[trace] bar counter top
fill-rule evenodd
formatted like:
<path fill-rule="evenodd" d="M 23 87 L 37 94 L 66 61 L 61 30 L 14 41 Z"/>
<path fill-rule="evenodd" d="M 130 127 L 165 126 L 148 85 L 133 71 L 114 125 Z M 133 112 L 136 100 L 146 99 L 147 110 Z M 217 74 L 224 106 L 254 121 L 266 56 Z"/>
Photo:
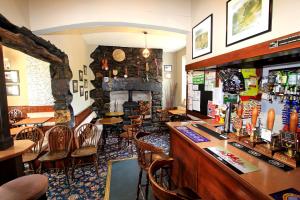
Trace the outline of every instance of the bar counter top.
<path fill-rule="evenodd" d="M 272 199 L 269 194 L 281 191 L 288 188 L 294 188 L 300 192 L 300 168 L 296 168 L 290 171 L 286 172 L 273 166 L 246 153 L 234 147 L 227 142 L 239 142 L 233 139 L 224 140 L 220 140 L 195 127 L 190 124 L 194 122 L 168 122 L 167 124 L 171 131 L 171 148 L 173 148 L 170 152 L 171 156 L 176 157 L 180 152 L 173 149 L 177 147 L 172 147 L 172 140 L 174 144 L 174 140 L 182 140 L 178 143 L 177 141 L 176 145 L 187 142 L 187 148 L 193 148 L 199 156 L 206 157 L 210 161 L 212 161 L 213 165 L 217 165 L 229 174 L 234 179 L 239 181 L 243 184 L 247 186 L 248 185 L 261 192 L 263 197 L 265 194 L 265 199 Z M 248 161 L 254 165 L 259 169 L 257 171 L 246 173 L 240 175 L 232 170 L 224 164 L 203 149 L 209 147 L 213 147 L 215 146 L 220 146 L 229 151 L 235 155 L 240 157 Z M 176 129 L 175 126 L 186 126 L 203 136 L 210 140 L 209 142 L 195 143 Z M 207 124 L 201 124 L 204 126 L 214 131 L 219 132 L 216 128 Z M 203 198 L 203 192 L 200 188 L 203 186 L 199 186 L 200 182 L 198 181 L 197 191 Z M 190 159 L 194 159 L 194 155 L 192 158 L 188 158 Z M 203 187 L 207 187 L 204 184 Z"/>

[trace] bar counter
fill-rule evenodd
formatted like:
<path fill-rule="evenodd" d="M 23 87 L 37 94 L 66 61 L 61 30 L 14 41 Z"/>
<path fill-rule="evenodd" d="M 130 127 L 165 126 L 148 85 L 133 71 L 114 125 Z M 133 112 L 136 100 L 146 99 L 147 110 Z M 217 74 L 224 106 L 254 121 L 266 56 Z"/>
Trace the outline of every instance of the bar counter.
<path fill-rule="evenodd" d="M 239 142 L 233 139 L 220 140 L 191 125 L 191 122 L 168 122 L 167 124 L 171 131 L 170 142 L 170 156 L 174 158 L 172 179 L 180 186 L 185 186 L 191 188 L 196 192 L 204 199 L 244 199 L 273 199 L 269 195 L 289 188 L 293 188 L 300 191 L 300 169 L 298 168 L 286 172 L 252 156 L 228 144 L 228 142 Z M 231 153 L 249 162 L 259 169 L 256 171 L 242 174 L 238 174 L 206 151 L 203 148 L 220 146 Z M 207 142 L 195 143 L 175 128 L 177 126 L 186 126 L 202 136 L 210 140 Z M 216 127 L 206 124 L 202 125 L 212 130 L 217 131 Z"/>

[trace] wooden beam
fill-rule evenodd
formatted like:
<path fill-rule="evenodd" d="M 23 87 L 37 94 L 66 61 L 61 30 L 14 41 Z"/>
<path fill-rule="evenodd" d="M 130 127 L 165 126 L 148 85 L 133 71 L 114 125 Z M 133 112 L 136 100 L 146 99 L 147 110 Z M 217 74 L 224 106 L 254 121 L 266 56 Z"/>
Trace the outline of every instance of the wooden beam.
<path fill-rule="evenodd" d="M 261 43 L 251 46 L 237 50 L 227 53 L 203 60 L 186 65 L 186 70 L 194 70 L 208 67 L 213 66 L 222 67 L 220 66 L 237 65 L 243 65 L 248 63 L 252 63 L 252 65 L 257 61 L 265 59 L 271 59 L 280 56 L 286 56 L 290 53 L 291 54 L 300 54 L 300 42 L 296 42 L 288 44 L 273 48 L 269 47 L 270 43 L 278 40 L 300 34 L 300 31 L 295 33 L 291 34 Z M 260 65 L 255 67 L 261 67 Z"/>
<path fill-rule="evenodd" d="M 55 63 L 63 63 L 62 59 L 53 54 L 49 53 L 49 51 L 43 47 L 35 44 L 35 42 L 23 35 L 18 33 L 16 34 L 8 31 L 2 28 L 0 28 L 0 38 L 2 38 L 2 44 L 6 46 L 20 51 L 34 57 L 42 60 L 46 62 Z"/>

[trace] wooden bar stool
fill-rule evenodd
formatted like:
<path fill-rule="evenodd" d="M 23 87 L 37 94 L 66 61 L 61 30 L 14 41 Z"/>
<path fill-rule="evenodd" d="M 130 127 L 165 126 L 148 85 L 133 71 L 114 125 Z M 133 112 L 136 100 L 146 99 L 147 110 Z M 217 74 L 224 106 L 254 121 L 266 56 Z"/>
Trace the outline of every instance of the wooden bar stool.
<path fill-rule="evenodd" d="M 161 159 L 160 160 L 156 160 L 150 165 L 148 173 L 153 193 L 154 197 L 158 200 L 197 200 L 201 199 L 197 194 L 190 189 L 186 187 L 180 187 L 182 188 L 177 187 L 172 183 L 170 175 L 170 171 L 172 168 L 173 159 L 169 159 L 165 160 Z"/>
<path fill-rule="evenodd" d="M 46 194 L 46 193 L 48 189 L 48 179 L 46 176 L 38 174 L 34 174 L 34 175 L 23 176 L 13 180 L 4 184 L 0 187 L 0 196 L 1 200 L 28 200 L 47 199 Z"/>

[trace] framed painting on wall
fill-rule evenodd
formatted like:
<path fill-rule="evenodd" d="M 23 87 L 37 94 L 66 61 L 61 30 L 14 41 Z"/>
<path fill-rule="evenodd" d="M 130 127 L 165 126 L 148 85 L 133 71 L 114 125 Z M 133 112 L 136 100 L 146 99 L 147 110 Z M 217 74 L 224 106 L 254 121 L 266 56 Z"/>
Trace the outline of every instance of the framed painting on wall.
<path fill-rule="evenodd" d="M 229 46 L 245 40 L 262 34 L 271 31 L 272 17 L 272 0 L 228 0 L 226 6 L 226 46 Z"/>
<path fill-rule="evenodd" d="M 83 71 L 81 70 L 79 70 L 79 81 L 83 81 Z"/>
<path fill-rule="evenodd" d="M 19 85 L 6 85 L 7 96 L 20 96 L 20 90 Z"/>
<path fill-rule="evenodd" d="M 19 71 L 17 70 L 5 70 L 5 79 L 6 83 L 19 83 Z"/>
<path fill-rule="evenodd" d="M 84 88 L 88 88 L 88 83 L 87 79 L 84 79 Z"/>
<path fill-rule="evenodd" d="M 167 72 L 171 72 L 172 70 L 172 65 L 164 65 L 164 71 Z"/>
<path fill-rule="evenodd" d="M 84 94 L 84 87 L 82 86 L 80 86 L 80 96 L 83 96 Z"/>
<path fill-rule="evenodd" d="M 83 65 L 84 69 L 84 75 L 87 75 L 87 66 L 85 65 Z"/>
<path fill-rule="evenodd" d="M 193 59 L 210 53 L 212 52 L 212 35 L 213 27 L 212 29 L 213 19 L 213 15 L 211 14 L 206 18 L 200 22 L 200 23 L 193 27 L 192 32 L 192 57 Z"/>
<path fill-rule="evenodd" d="M 74 80 L 72 81 L 73 85 L 73 93 L 77 93 L 78 91 L 78 81 L 76 80 Z"/>

